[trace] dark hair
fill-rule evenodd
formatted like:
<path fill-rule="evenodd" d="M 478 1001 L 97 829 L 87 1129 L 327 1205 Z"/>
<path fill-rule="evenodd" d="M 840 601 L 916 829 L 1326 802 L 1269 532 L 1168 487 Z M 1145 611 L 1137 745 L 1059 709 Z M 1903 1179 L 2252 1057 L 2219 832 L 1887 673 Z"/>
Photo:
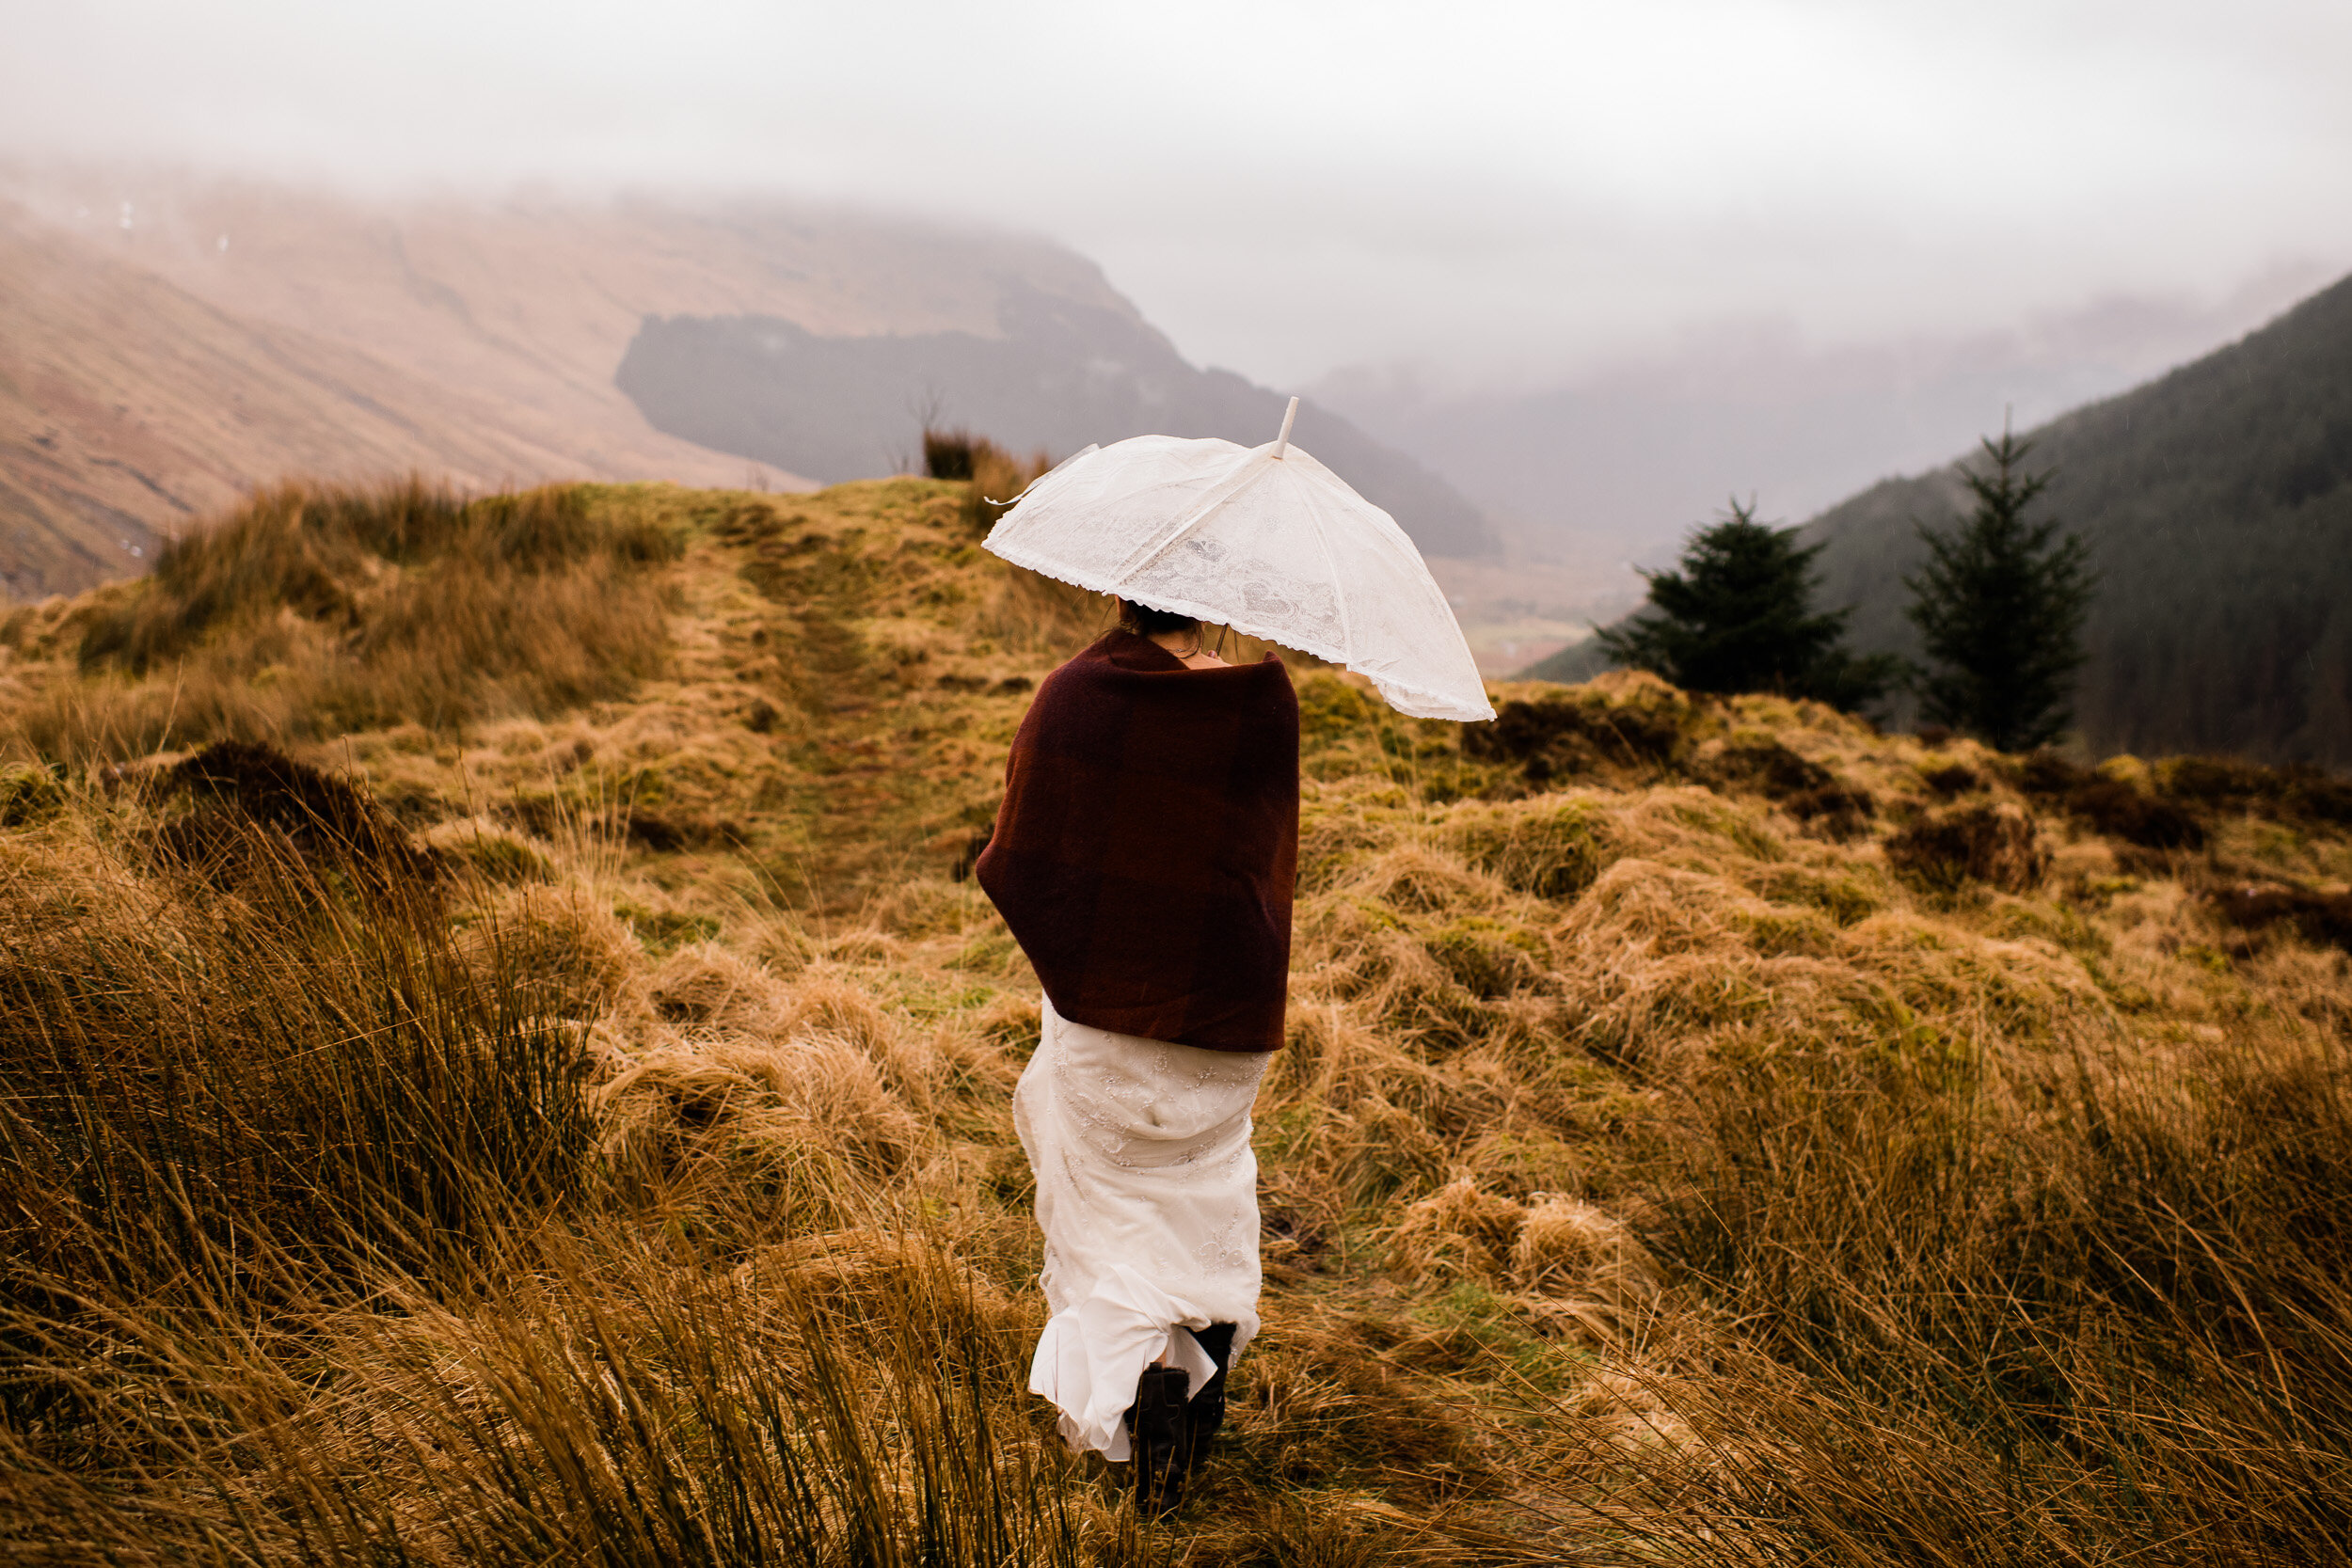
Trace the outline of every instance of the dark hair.
<path fill-rule="evenodd" d="M 1194 617 L 1155 609 L 1121 598 L 1119 602 L 1120 626 L 1131 633 L 1147 637 L 1169 633 L 1200 630 L 1200 622 Z"/>

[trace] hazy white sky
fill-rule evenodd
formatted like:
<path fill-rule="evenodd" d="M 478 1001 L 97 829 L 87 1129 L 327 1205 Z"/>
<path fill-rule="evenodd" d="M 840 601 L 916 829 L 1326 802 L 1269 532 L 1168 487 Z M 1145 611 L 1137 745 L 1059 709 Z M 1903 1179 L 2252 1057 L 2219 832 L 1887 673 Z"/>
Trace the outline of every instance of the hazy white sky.
<path fill-rule="evenodd" d="M 516 182 L 782 190 L 1043 230 L 1095 258 L 1190 356 L 1287 387 L 1342 364 L 1410 358 L 1460 373 L 1561 372 L 1724 320 L 1778 320 L 1821 341 L 1981 329 L 2120 293 L 2210 298 L 2284 259 L 2352 268 L 2352 0 L 1557 0 L 1545 4 L 1290 0 L 1148 5 L 1006 0 L 993 4 L 649 0 L 0 0 L 0 152 L 149 155 L 394 186 Z"/>

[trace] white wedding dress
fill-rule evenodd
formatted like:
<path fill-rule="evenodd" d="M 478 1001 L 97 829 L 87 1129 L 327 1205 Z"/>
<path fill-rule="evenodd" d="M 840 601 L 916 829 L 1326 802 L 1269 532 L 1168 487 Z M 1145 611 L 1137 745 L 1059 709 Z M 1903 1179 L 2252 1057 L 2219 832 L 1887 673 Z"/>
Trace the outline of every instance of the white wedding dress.
<path fill-rule="evenodd" d="M 1048 999 L 1041 1007 L 1041 1040 L 1014 1090 L 1014 1119 L 1037 1181 L 1036 1212 L 1046 1241 L 1041 1282 L 1052 1314 L 1033 1358 L 1029 1387 L 1059 1407 L 1059 1432 L 1073 1449 L 1125 1462 L 1130 1445 L 1122 1421 L 1144 1369 L 1161 1355 L 1189 1370 L 1192 1393 L 1207 1383 L 1216 1365 L 1185 1330 L 1234 1323 L 1230 1365 L 1259 1328 L 1259 1221 L 1250 1111 L 1268 1055 L 1212 1051 L 1120 1035 L 1062 1020 Z"/>

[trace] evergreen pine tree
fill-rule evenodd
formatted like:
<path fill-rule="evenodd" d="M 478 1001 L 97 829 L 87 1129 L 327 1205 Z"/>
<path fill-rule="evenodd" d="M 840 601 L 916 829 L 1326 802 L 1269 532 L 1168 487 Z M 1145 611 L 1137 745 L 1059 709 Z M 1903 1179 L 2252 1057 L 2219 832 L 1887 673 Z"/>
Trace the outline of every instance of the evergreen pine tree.
<path fill-rule="evenodd" d="M 1650 670 L 1690 691 L 1722 693 L 1768 690 L 1825 701 L 1850 711 L 1882 697 L 1894 678 L 1899 661 L 1885 656 L 1856 659 L 1840 645 L 1851 611 L 1812 612 L 1813 561 L 1824 546 L 1797 546 L 1793 531 L 1756 522 L 1753 507 L 1733 499 L 1729 517 L 1697 531 L 1686 545 L 1677 570 L 1647 572 L 1649 610 L 1597 637 L 1618 665 Z"/>
<path fill-rule="evenodd" d="M 2070 724 L 2073 678 L 2084 660 L 2081 633 L 2096 584 L 2087 566 L 2088 546 L 2053 519 L 2029 525 L 2024 515 L 2054 477 L 2025 467 L 2032 444 L 2005 429 L 1999 441 L 1983 440 L 1988 470 L 1963 476 L 1977 502 L 1973 514 L 1948 535 L 1915 524 L 1931 555 L 1924 568 L 1903 580 L 1915 598 L 1906 613 L 1922 633 L 1931 669 L 1920 688 L 1924 718 L 1973 735 L 2002 751 L 2025 751 L 2054 740 Z"/>

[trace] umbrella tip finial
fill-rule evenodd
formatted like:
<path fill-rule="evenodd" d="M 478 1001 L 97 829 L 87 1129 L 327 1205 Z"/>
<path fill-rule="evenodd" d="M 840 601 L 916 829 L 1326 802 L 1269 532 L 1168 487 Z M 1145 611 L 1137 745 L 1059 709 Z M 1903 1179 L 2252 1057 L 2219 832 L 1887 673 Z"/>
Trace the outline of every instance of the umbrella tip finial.
<path fill-rule="evenodd" d="M 1300 397 L 1293 396 L 1289 401 L 1272 457 L 1277 461 L 1283 458 L 1300 401 Z"/>

